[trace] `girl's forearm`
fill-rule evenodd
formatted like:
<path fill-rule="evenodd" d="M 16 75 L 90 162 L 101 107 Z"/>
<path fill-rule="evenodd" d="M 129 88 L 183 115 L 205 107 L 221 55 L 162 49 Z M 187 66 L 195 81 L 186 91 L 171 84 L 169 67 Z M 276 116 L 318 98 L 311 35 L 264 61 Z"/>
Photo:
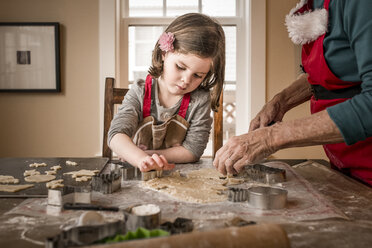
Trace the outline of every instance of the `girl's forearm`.
<path fill-rule="evenodd" d="M 147 150 L 146 153 L 150 155 L 151 155 L 155 153 L 160 155 L 164 155 L 168 161 L 168 162 L 173 163 L 188 163 L 197 161 L 197 158 L 188 150 L 182 146 L 176 146 L 170 148 L 159 150 Z"/>
<path fill-rule="evenodd" d="M 112 151 L 116 153 L 119 157 L 124 159 L 129 163 L 134 166 L 139 167 L 139 163 L 143 158 L 148 156 L 148 154 L 136 146 L 130 138 L 130 137 L 122 133 L 117 133 L 111 140 L 109 145 Z"/>

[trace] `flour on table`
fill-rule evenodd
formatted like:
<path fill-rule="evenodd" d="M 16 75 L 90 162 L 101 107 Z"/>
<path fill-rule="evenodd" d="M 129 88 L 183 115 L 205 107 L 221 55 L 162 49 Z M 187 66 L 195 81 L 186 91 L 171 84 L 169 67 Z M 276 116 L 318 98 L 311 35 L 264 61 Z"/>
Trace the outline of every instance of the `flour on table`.
<path fill-rule="evenodd" d="M 45 167 L 48 165 L 45 163 L 33 163 L 28 166 L 30 167 L 37 167 L 35 168 L 41 167 Z"/>
<path fill-rule="evenodd" d="M 35 170 L 37 169 L 33 169 L 31 170 L 25 170 L 24 174 L 23 174 L 25 177 L 33 175 L 38 175 L 41 173 L 38 171 Z"/>
<path fill-rule="evenodd" d="M 63 180 L 64 179 L 57 179 L 59 180 L 54 180 L 46 183 L 46 187 L 52 189 L 54 189 L 60 187 L 64 187 Z"/>
<path fill-rule="evenodd" d="M 146 204 L 144 205 L 136 206 L 131 209 L 131 213 L 138 216 L 146 216 L 156 214 L 160 212 L 160 210 L 159 206 L 152 204 Z"/>
<path fill-rule="evenodd" d="M 86 181 L 91 179 L 92 177 L 93 176 L 99 173 L 99 170 L 89 170 L 84 169 L 77 171 L 73 171 L 65 173 L 63 174 L 71 174 L 73 179 L 74 177 L 76 181 Z"/>
<path fill-rule="evenodd" d="M 47 182 L 55 179 L 56 177 L 53 175 L 32 175 L 24 178 L 26 182 L 34 182 L 38 183 L 43 182 Z"/>
<path fill-rule="evenodd" d="M 66 165 L 73 166 L 77 166 L 78 165 L 77 162 L 67 160 L 66 163 Z"/>
<path fill-rule="evenodd" d="M 25 184 L 23 185 L 0 185 L 0 191 L 5 192 L 15 192 L 29 188 L 33 187 L 35 185 L 31 184 Z"/>
<path fill-rule="evenodd" d="M 175 172 L 168 176 L 160 178 L 156 178 L 151 180 L 142 182 L 143 187 L 162 192 L 181 201 L 196 203 L 209 203 L 227 201 L 227 194 L 223 193 L 228 189 L 224 185 L 226 184 L 226 180 L 220 178 L 226 178 L 213 168 L 204 168 L 190 172 L 185 176 L 181 176 L 179 172 Z"/>
<path fill-rule="evenodd" d="M 7 183 L 15 184 L 19 183 L 19 179 L 14 178 L 13 176 L 7 175 L 0 175 L 0 183 L 3 184 L 9 184 Z"/>

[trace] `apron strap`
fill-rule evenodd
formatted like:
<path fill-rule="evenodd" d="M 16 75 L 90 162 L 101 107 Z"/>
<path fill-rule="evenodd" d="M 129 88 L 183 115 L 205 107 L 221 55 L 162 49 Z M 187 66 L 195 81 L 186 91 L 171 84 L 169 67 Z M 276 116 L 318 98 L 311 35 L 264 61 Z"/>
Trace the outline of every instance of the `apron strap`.
<path fill-rule="evenodd" d="M 190 99 L 190 93 L 188 93 L 184 95 L 182 100 L 180 108 L 178 112 L 178 116 L 179 115 L 184 119 L 185 119 L 186 113 L 189 105 Z"/>
<path fill-rule="evenodd" d="M 149 75 L 147 75 L 145 85 L 145 92 L 143 104 L 143 118 L 145 118 L 151 115 L 151 95 L 152 81 L 152 77 Z"/>
<path fill-rule="evenodd" d="M 330 0 L 324 0 L 324 7 L 328 12 L 329 8 Z"/>
<path fill-rule="evenodd" d="M 145 92 L 143 104 L 143 118 L 145 118 L 151 115 L 151 96 L 152 82 L 152 78 L 150 74 L 148 76 L 147 74 L 145 85 Z M 178 112 L 178 115 L 185 119 L 186 113 L 189 105 L 190 99 L 190 93 L 188 93 L 183 96 L 183 97 L 180 108 Z"/>

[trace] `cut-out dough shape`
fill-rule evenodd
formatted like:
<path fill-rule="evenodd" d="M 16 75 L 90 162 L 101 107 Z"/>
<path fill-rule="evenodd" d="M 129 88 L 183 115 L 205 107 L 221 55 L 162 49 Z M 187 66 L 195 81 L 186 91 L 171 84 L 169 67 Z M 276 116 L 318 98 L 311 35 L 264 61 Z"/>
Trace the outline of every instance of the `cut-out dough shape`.
<path fill-rule="evenodd" d="M 0 175 L 0 183 L 3 184 L 9 184 L 7 183 L 15 184 L 19 183 L 19 179 L 14 178 L 13 176 L 7 175 Z"/>
<path fill-rule="evenodd" d="M 45 163 L 33 163 L 28 166 L 30 167 L 37 167 L 35 168 L 40 167 L 45 167 L 48 165 Z"/>
<path fill-rule="evenodd" d="M 46 187 L 52 189 L 58 188 L 60 187 L 64 187 L 63 180 L 64 179 L 57 179 L 59 180 L 54 180 L 47 183 L 46 182 Z"/>

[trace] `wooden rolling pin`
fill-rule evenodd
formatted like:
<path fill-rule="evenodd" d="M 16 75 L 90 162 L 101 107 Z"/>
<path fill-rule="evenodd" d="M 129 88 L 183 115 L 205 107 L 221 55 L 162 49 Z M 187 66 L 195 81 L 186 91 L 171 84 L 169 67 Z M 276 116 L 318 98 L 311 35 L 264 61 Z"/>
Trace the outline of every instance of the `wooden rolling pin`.
<path fill-rule="evenodd" d="M 167 247 L 178 248 L 176 247 L 209 248 L 228 248 L 243 247 L 266 248 L 289 248 L 290 244 L 286 233 L 283 228 L 276 224 L 260 224 L 256 225 L 252 225 L 241 227 L 232 227 L 207 231 L 198 231 L 189 233 L 156 238 L 122 242 L 118 243 L 96 246 L 94 247 L 107 248 L 124 248 L 129 247 L 133 248 L 146 247 L 156 248 Z"/>

